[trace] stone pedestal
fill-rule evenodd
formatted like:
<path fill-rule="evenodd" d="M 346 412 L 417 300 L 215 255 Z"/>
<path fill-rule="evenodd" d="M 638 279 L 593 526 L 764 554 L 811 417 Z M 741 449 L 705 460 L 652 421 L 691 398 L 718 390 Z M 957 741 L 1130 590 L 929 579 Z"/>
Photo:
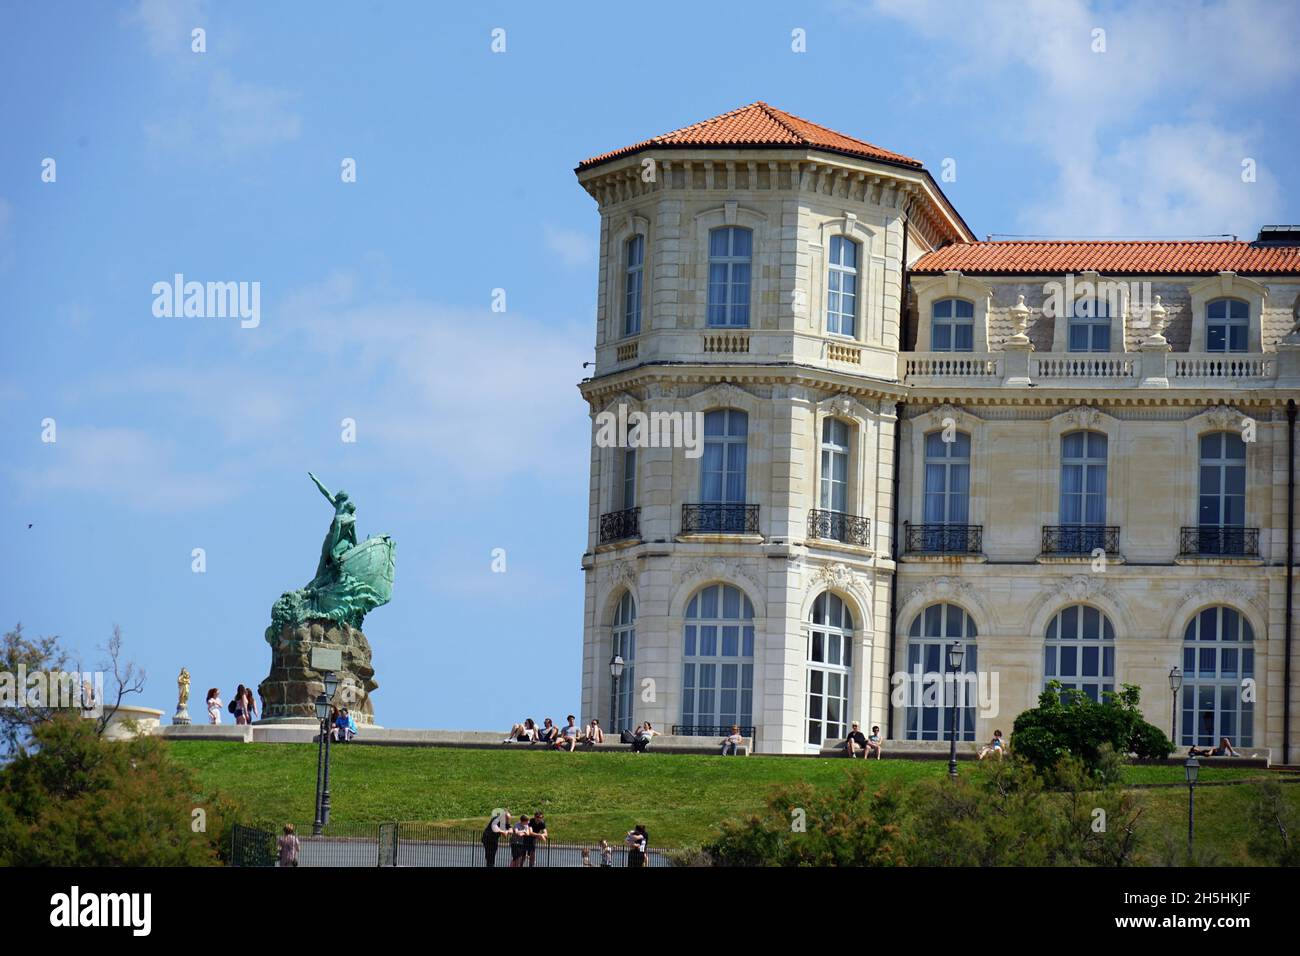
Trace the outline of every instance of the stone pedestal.
<path fill-rule="evenodd" d="M 347 625 L 319 619 L 296 625 L 284 625 L 277 634 L 269 627 L 265 636 L 272 649 L 271 671 L 259 686 L 263 720 L 272 721 L 293 718 L 315 720 L 315 699 L 323 690 L 322 674 L 311 667 L 312 648 L 321 646 L 341 650 L 343 669 L 336 672 L 339 683 L 333 702 L 338 707 L 346 706 L 358 724 L 373 725 L 374 715 L 370 695 L 377 687 L 371 662 L 371 648 L 363 632 Z"/>
<path fill-rule="evenodd" d="M 186 705 L 178 705 L 177 709 L 172 719 L 172 724 L 182 726 L 191 724 L 191 719 Z"/>

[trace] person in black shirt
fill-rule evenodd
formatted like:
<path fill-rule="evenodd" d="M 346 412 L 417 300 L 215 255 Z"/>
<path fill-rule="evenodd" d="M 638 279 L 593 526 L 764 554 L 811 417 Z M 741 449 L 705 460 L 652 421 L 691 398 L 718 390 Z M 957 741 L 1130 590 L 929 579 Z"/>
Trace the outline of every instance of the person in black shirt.
<path fill-rule="evenodd" d="M 494 868 L 500 836 L 510 833 L 510 824 L 511 816 L 508 810 L 503 809 L 498 815 L 494 815 L 489 821 L 481 836 L 481 842 L 483 846 L 485 855 L 485 863 L 488 868 Z"/>
<path fill-rule="evenodd" d="M 858 753 L 862 753 L 865 759 L 867 743 L 865 735 L 861 732 L 859 723 L 855 721 L 845 743 L 845 748 L 847 756 L 851 758 L 855 757 Z"/>
<path fill-rule="evenodd" d="M 527 858 L 527 864 L 530 868 L 535 865 L 535 855 L 537 838 L 545 841 L 548 837 L 547 829 L 543 814 L 538 810 L 530 822 L 531 831 L 525 842 Z"/>

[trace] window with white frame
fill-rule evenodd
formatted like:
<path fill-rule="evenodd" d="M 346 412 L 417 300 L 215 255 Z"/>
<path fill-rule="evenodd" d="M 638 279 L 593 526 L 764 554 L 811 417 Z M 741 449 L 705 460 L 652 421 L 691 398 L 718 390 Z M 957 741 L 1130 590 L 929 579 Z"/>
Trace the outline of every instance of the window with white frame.
<path fill-rule="evenodd" d="M 635 689 L 634 666 L 636 647 L 636 605 L 631 592 L 625 592 L 619 602 L 614 619 L 612 633 L 613 654 L 623 657 L 624 670 L 618 683 L 617 697 L 611 684 L 611 716 L 610 730 L 615 733 L 632 728 L 634 693 Z"/>
<path fill-rule="evenodd" d="M 1246 352 L 1249 326 L 1249 304 L 1243 300 L 1227 298 L 1211 300 L 1207 305 L 1206 320 L 1206 351 L 1222 353 L 1237 352 Z"/>
<path fill-rule="evenodd" d="M 1077 431 L 1062 436 L 1061 447 L 1060 521 L 1061 525 L 1104 525 L 1106 516 L 1107 460 L 1107 437 L 1103 432 Z"/>
<path fill-rule="evenodd" d="M 1114 630 L 1107 616 L 1097 608 L 1085 605 L 1071 605 L 1054 616 L 1047 627 L 1045 645 L 1044 685 L 1053 680 L 1059 681 L 1063 689 L 1078 689 L 1094 702 L 1102 703 L 1102 693 L 1114 691 Z"/>
<path fill-rule="evenodd" d="M 1230 607 L 1214 606 L 1202 610 L 1189 622 L 1184 635 L 1181 740 L 1183 746 L 1218 746 L 1222 737 L 1227 737 L 1234 746 L 1253 746 L 1253 695 L 1245 694 L 1246 681 L 1254 681 L 1253 629 L 1242 613 Z"/>
<path fill-rule="evenodd" d="M 710 327 L 745 327 L 749 326 L 753 234 L 751 230 L 741 227 L 730 226 L 713 229 L 709 235 L 709 273 L 707 323 Z"/>
<path fill-rule="evenodd" d="M 622 509 L 627 510 L 636 507 L 636 461 L 637 457 L 635 449 L 625 449 L 623 459 L 622 498 Z"/>
<path fill-rule="evenodd" d="M 852 240 L 841 236 L 834 236 L 830 239 L 827 290 L 827 333 L 853 337 L 855 333 L 855 325 L 858 294 L 858 244 Z"/>
<path fill-rule="evenodd" d="M 958 740 L 974 741 L 976 707 L 978 696 L 975 680 L 977 669 L 976 629 L 973 620 L 961 607 L 950 604 L 935 604 L 926 608 L 915 617 L 909 630 L 906 686 L 905 733 L 908 740 L 950 740 L 951 736 L 953 706 L 959 711 Z M 956 642 L 965 642 L 962 674 L 949 676 L 947 658 L 948 648 Z"/>
<path fill-rule="evenodd" d="M 839 740 L 846 737 L 849 720 L 849 701 L 852 658 L 853 621 L 851 611 L 840 597 L 830 592 L 824 592 L 815 599 L 806 638 L 807 685 L 806 690 L 807 744 L 819 746 L 828 740 Z"/>
<path fill-rule="evenodd" d="M 747 413 L 738 409 L 718 409 L 706 413 L 704 417 L 704 444 L 701 469 L 701 503 L 720 504 L 738 504 L 746 502 L 747 444 Z"/>
<path fill-rule="evenodd" d="M 638 234 L 628 239 L 625 244 L 624 296 L 625 300 L 623 335 L 628 336 L 639 334 L 641 327 L 641 318 L 644 266 L 644 235 Z"/>
<path fill-rule="evenodd" d="M 931 340 L 931 349 L 935 351 L 968 352 L 973 350 L 974 338 L 974 305 L 970 301 L 959 299 L 943 299 L 934 303 L 932 313 Z"/>
<path fill-rule="evenodd" d="M 748 726 L 753 724 L 753 672 L 754 640 L 753 607 L 747 596 L 736 587 L 723 584 L 711 584 L 698 591 L 690 600 L 685 617 L 683 639 L 682 725 L 701 729 L 700 733 L 715 733 L 714 728 L 729 728 L 734 724 Z"/>
<path fill-rule="evenodd" d="M 969 519 L 970 453 L 970 435 L 963 432 L 948 433 L 944 430 L 930 433 L 925 436 L 925 465 L 923 511 L 923 523 L 933 525 L 966 525 Z M 944 440 L 946 435 L 952 440 Z"/>
<path fill-rule="evenodd" d="M 1074 302 L 1068 325 L 1068 340 L 1067 347 L 1069 352 L 1110 352 L 1110 311 L 1108 302 L 1105 298 L 1093 297 L 1081 297 Z"/>
<path fill-rule="evenodd" d="M 823 422 L 821 451 L 820 510 L 844 513 L 847 509 L 847 498 L 850 443 L 850 426 L 843 420 L 827 417 Z"/>
<path fill-rule="evenodd" d="M 1214 432 L 1200 437 L 1199 511 L 1199 526 L 1207 528 L 1241 528 L 1245 523 L 1246 485 L 1246 450 L 1244 440 L 1236 432 Z"/>

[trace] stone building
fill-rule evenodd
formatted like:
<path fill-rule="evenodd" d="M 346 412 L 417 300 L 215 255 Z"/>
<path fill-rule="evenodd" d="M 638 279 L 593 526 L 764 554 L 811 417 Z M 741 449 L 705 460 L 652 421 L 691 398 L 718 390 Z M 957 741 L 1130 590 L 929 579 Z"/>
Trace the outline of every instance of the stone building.
<path fill-rule="evenodd" d="M 1148 718 L 1184 743 L 1216 743 L 1220 736 L 1295 762 L 1300 722 L 1287 595 L 1295 398 L 1300 381 L 1300 227 L 1265 227 L 1255 242 L 979 242 L 921 163 L 759 103 L 580 163 L 576 176 L 598 205 L 601 223 L 595 371 L 579 385 L 593 418 L 583 660 L 583 712 L 617 726 L 649 719 L 661 731 L 718 736 L 734 722 L 754 729 L 759 753 L 812 753 L 843 739 L 852 720 L 898 741 L 945 741 L 955 713 L 961 741 L 985 740 L 1035 701 L 1051 678 L 1092 695 L 1136 683 Z M 950 644 L 963 647 L 962 681 L 942 681 Z M 616 653 L 625 661 L 616 700 L 610 662 Z"/>

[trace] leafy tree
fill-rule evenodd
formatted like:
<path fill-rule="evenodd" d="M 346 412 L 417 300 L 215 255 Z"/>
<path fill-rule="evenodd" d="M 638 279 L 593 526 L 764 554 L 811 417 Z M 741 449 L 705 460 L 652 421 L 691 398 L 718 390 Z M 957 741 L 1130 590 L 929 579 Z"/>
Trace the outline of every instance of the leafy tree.
<path fill-rule="evenodd" d="M 0 701 L 0 758 L 6 758 L 22 752 L 30 745 L 32 729 L 50 718 L 53 712 L 49 706 L 29 706 L 26 697 L 26 687 L 17 687 L 17 679 L 21 669 L 28 673 L 63 671 L 68 665 L 68 655 L 61 647 L 57 636 L 41 637 L 33 641 L 23 636 L 22 625 L 18 622 L 13 630 L 6 632 L 0 642 L 0 673 L 10 675 L 15 693 L 24 695 L 22 700 Z"/>
<path fill-rule="evenodd" d="M 886 866 L 903 864 L 899 843 L 900 799 L 896 788 L 872 789 L 864 769 L 848 773 L 843 784 L 832 790 L 820 790 L 805 784 L 781 789 L 770 798 L 765 812 L 738 822 L 724 822 L 720 837 L 705 849 L 718 866 Z"/>
<path fill-rule="evenodd" d="M 1021 757 L 1029 761 L 1040 773 L 1050 774 L 1064 758 L 1072 756 L 1080 759 L 1089 772 L 1103 782 L 1116 783 L 1122 757 L 1131 753 L 1140 758 L 1164 758 L 1174 751 L 1174 745 L 1161 730 L 1145 721 L 1139 708 L 1140 688 L 1125 684 L 1120 692 L 1104 692 L 1102 703 L 1095 702 L 1077 689 L 1062 690 L 1059 682 L 1052 680 L 1039 698 L 1039 707 L 1020 713 L 1013 726 L 1012 748 Z M 1121 759 L 1104 757 L 1107 748 Z"/>
<path fill-rule="evenodd" d="M 228 831 L 235 818 L 235 806 L 218 795 L 202 795 L 189 772 L 171 759 L 164 741 L 148 737 L 112 742 L 99 737 L 94 723 L 62 711 L 34 728 L 35 750 L 20 754 L 0 772 L 0 865 L 35 866 L 191 866 L 215 864 L 229 845 Z"/>

